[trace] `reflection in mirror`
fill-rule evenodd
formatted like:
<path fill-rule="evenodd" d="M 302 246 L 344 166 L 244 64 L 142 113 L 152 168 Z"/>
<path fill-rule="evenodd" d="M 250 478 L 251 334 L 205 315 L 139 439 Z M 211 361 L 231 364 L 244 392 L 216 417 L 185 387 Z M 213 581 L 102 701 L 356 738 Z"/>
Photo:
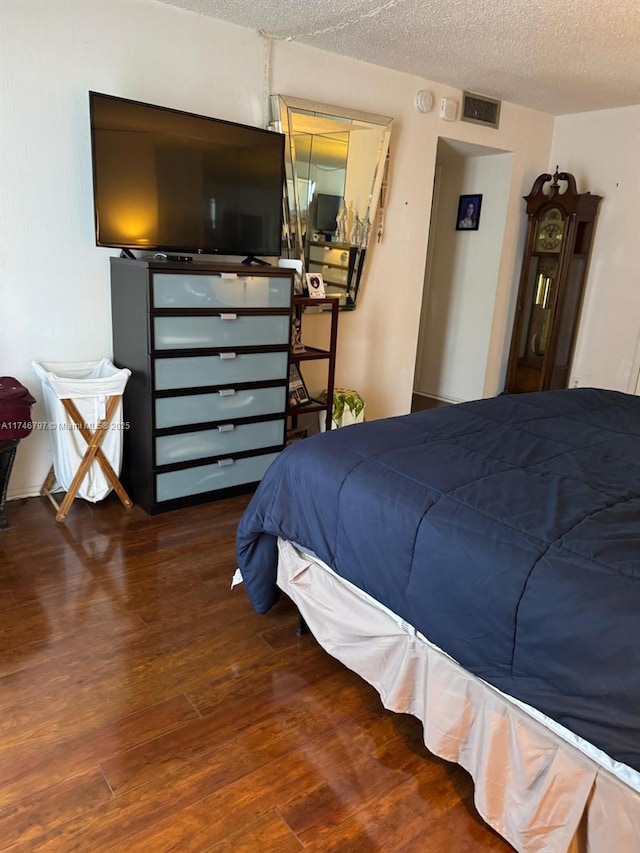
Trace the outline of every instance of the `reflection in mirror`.
<path fill-rule="evenodd" d="M 287 178 L 284 203 L 285 225 L 283 241 L 283 257 L 301 259 L 307 272 L 321 273 L 324 278 L 326 293 L 338 295 L 341 308 L 352 309 L 355 305 L 371 236 L 379 232 L 377 217 L 392 121 L 389 117 L 354 111 L 286 96 L 272 96 L 272 120 L 275 128 L 286 135 L 285 156 Z"/>

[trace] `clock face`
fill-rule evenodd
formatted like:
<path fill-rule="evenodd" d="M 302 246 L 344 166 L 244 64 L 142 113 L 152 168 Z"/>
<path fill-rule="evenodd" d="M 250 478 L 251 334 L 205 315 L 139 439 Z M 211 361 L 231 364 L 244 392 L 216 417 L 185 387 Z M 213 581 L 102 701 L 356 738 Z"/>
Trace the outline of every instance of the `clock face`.
<path fill-rule="evenodd" d="M 552 209 L 541 219 L 537 235 L 536 247 L 538 251 L 559 252 L 561 247 L 564 231 L 564 222 L 560 213 L 557 209 Z"/>

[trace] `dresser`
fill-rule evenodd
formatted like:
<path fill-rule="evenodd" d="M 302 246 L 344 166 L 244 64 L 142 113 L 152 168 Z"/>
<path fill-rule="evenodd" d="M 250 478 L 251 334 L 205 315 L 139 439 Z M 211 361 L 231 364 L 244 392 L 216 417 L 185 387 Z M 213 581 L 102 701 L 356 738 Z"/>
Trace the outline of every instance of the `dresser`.
<path fill-rule="evenodd" d="M 111 258 L 111 290 L 114 362 L 133 371 L 124 393 L 123 480 L 132 499 L 150 514 L 252 490 L 284 445 L 285 438 L 293 282 L 293 271 L 281 268 L 201 263 L 186 264 Z"/>

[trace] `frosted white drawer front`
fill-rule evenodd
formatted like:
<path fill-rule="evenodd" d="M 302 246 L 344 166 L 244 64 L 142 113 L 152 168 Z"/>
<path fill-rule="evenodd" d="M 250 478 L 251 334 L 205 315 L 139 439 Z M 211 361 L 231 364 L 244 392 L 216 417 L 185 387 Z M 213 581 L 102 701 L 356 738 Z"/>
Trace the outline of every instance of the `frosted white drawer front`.
<path fill-rule="evenodd" d="M 156 475 L 156 497 L 159 502 L 208 492 L 259 481 L 271 463 L 278 456 L 276 452 L 232 461 L 230 465 L 225 463 L 231 460 L 222 460 L 223 464 L 213 463 Z"/>
<path fill-rule="evenodd" d="M 284 441 L 284 419 L 279 420 L 237 425 L 225 424 L 213 429 L 175 435 L 157 437 L 155 441 L 157 466 L 164 465 L 226 454 L 230 454 L 279 445 Z"/>
<path fill-rule="evenodd" d="M 261 316 L 236 316 L 230 313 L 227 319 L 219 316 L 154 317 L 155 347 L 158 350 L 192 348 L 209 348 L 233 346 L 256 346 L 274 344 L 286 344 L 289 340 L 289 315 Z"/>
<path fill-rule="evenodd" d="M 225 307 L 248 308 L 268 308 L 289 307 L 291 299 L 291 282 L 290 278 L 246 275 L 238 275 L 234 278 L 228 275 L 162 274 L 155 273 L 153 277 L 153 303 L 156 308 L 210 308 Z"/>
<path fill-rule="evenodd" d="M 287 372 L 288 356 L 286 352 L 273 353 L 226 353 L 222 355 L 202 356 L 193 356 L 156 359 L 155 364 L 155 389 L 161 390 L 220 385 L 241 382 L 263 381 L 286 378 Z"/>
<path fill-rule="evenodd" d="M 349 255 L 348 249 L 333 248 L 311 245 L 309 251 L 309 259 L 316 262 L 341 266 L 348 267 Z"/>
<path fill-rule="evenodd" d="M 156 428 L 164 428 L 213 421 L 227 421 L 232 422 L 237 419 L 283 412 L 285 408 L 286 386 L 278 387 L 238 390 L 231 394 L 225 391 L 163 398 L 155 400 Z"/>

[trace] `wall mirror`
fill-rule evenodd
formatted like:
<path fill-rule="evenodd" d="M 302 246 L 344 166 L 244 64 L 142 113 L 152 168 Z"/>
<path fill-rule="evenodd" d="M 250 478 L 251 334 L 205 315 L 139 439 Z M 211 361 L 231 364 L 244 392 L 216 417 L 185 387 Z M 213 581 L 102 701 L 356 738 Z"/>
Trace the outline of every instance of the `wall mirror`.
<path fill-rule="evenodd" d="M 378 213 L 392 122 L 389 117 L 355 111 L 282 95 L 274 95 L 271 100 L 273 128 L 286 135 L 285 153 L 286 181 L 284 205 L 283 257 L 300 259 L 306 272 L 322 274 L 327 294 L 337 295 L 342 309 L 354 309 L 367 257 L 367 247 L 379 232 Z"/>

